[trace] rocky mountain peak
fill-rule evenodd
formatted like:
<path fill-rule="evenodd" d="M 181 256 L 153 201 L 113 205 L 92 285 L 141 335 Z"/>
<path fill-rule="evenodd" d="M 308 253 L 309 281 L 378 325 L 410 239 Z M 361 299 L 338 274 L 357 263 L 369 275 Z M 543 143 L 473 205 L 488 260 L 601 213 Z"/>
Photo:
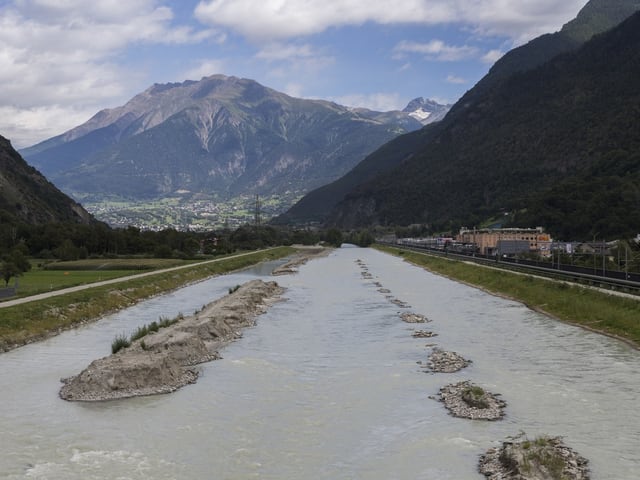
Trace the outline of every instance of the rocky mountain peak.
<path fill-rule="evenodd" d="M 402 111 L 409 114 L 412 117 L 419 121 L 424 125 L 440 120 L 444 117 L 451 107 L 451 105 L 443 105 L 431 99 L 426 99 L 422 97 L 417 97 L 409 102 L 407 106 Z"/>

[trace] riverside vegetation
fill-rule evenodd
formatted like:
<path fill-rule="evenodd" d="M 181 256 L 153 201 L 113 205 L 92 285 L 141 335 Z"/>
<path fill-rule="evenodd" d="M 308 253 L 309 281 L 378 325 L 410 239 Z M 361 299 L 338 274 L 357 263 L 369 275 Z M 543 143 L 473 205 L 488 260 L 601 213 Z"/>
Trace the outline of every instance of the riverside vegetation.
<path fill-rule="evenodd" d="M 560 320 L 625 340 L 637 348 L 640 344 L 640 299 L 621 297 L 596 290 L 566 283 L 479 266 L 459 261 L 413 252 L 406 251 L 392 247 L 376 246 L 379 250 L 403 257 L 409 262 L 433 272 L 483 289 L 493 294 L 504 296 L 521 302 L 533 309 L 554 317 Z"/>
<path fill-rule="evenodd" d="M 110 313 L 130 306 L 141 300 L 172 290 L 178 287 L 216 275 L 244 268 L 257 263 L 287 256 L 296 251 L 291 247 L 278 247 L 252 253 L 242 256 L 223 258 L 216 262 L 210 262 L 179 270 L 162 273 L 149 277 L 125 281 L 105 286 L 92 288 L 55 297 L 0 309 L 0 351 L 6 351 L 34 341 L 39 340 Z"/>
<path fill-rule="evenodd" d="M 128 337 L 124 334 L 120 334 L 113 340 L 111 348 L 113 355 L 122 349 L 129 347 L 131 343 L 141 339 L 146 336 L 152 333 L 158 332 L 161 328 L 165 328 L 175 324 L 184 317 L 183 313 L 179 313 L 179 315 L 172 319 L 160 317 L 158 321 L 151 322 L 150 324 L 146 324 L 140 327 Z M 143 339 L 141 345 L 142 349 L 145 350 L 145 344 Z"/>

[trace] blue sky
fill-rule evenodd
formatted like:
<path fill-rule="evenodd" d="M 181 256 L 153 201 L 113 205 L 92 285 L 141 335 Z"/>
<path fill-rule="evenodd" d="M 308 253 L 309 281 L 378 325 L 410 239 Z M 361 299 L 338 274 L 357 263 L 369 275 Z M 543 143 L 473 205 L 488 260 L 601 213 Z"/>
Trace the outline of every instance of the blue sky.
<path fill-rule="evenodd" d="M 575 16 L 587 0 L 398 0 L 398 6 L 386 0 L 126 0 L 0 0 L 0 134 L 10 139 L 17 148 L 28 146 L 77 126 L 101 109 L 119 106 L 154 83 L 177 82 L 217 74 L 251 78 L 271 88 L 299 97 L 329 99 L 345 105 L 384 110 L 401 109 L 414 97 L 422 96 L 451 104 L 475 84 L 504 52 L 541 34 L 555 31 Z"/>

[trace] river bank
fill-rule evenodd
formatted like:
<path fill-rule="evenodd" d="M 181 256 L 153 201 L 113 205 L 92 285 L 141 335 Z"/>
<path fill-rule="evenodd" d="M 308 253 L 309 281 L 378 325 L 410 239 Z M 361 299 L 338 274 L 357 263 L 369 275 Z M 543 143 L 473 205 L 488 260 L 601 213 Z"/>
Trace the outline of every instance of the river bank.
<path fill-rule="evenodd" d="M 230 289 L 228 295 L 210 303 L 190 317 L 179 316 L 165 328 L 149 330 L 145 329 L 142 335 L 111 355 L 94 361 L 78 375 L 62 380 L 64 384 L 60 391 L 60 398 L 71 401 L 97 401 L 169 393 L 197 380 L 199 373 L 190 366 L 222 358 L 219 351 L 223 346 L 242 336 L 241 329 L 255 325 L 257 316 L 265 312 L 269 305 L 278 300 L 284 291 L 276 282 L 265 282 L 261 280 L 254 280 Z M 327 254 L 329 250 L 322 248 L 309 248 L 298 251 L 288 262 L 272 271 L 272 275 L 281 275 L 297 273 L 297 268 L 313 258 Z"/>
<path fill-rule="evenodd" d="M 485 291 L 493 295 L 520 302 L 532 309 L 557 320 L 577 326 L 624 341 L 635 348 L 640 350 L 640 299 L 620 297 L 580 286 L 558 281 L 514 273 L 448 259 L 390 247 L 376 246 L 378 250 L 398 256 L 415 265 L 442 276 Z"/>
<path fill-rule="evenodd" d="M 100 286 L 87 285 L 84 289 L 33 301 L 23 298 L 21 304 L 0 309 L 0 353 L 4 352 L 57 335 L 64 331 L 95 321 L 107 315 L 131 306 L 138 302 L 217 275 L 227 274 L 266 261 L 281 258 L 295 254 L 298 250 L 292 247 L 277 247 L 269 249 L 226 257 L 183 268 L 160 272 L 151 272 L 143 277 L 139 276 L 130 280 L 123 279 Z"/>

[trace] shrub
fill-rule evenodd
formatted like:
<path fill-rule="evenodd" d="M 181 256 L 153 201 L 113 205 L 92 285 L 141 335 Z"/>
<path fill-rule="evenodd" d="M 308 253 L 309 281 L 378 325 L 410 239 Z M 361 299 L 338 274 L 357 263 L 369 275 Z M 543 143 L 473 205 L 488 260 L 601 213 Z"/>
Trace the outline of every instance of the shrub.
<path fill-rule="evenodd" d="M 470 406 L 475 408 L 484 409 L 489 408 L 490 405 L 486 396 L 486 392 L 479 386 L 469 386 L 463 391 L 461 396 L 463 401 Z"/>
<path fill-rule="evenodd" d="M 127 338 L 125 334 L 119 334 L 121 335 L 117 335 L 113 341 L 111 346 L 112 354 L 115 354 L 122 349 L 125 348 L 129 347 L 131 343 L 129 339 Z"/>
<path fill-rule="evenodd" d="M 180 320 L 184 318 L 184 314 L 180 313 L 174 319 L 170 319 L 160 316 L 158 321 L 154 321 L 147 325 L 144 325 L 138 328 L 135 332 L 131 334 L 130 342 L 133 342 L 144 337 L 149 334 L 155 332 L 159 331 L 160 328 L 164 328 L 174 324 Z"/>
<path fill-rule="evenodd" d="M 141 338 L 145 336 L 149 333 L 149 327 L 146 325 L 140 327 L 133 333 L 132 334 L 130 338 L 131 342 L 132 342 Z"/>

